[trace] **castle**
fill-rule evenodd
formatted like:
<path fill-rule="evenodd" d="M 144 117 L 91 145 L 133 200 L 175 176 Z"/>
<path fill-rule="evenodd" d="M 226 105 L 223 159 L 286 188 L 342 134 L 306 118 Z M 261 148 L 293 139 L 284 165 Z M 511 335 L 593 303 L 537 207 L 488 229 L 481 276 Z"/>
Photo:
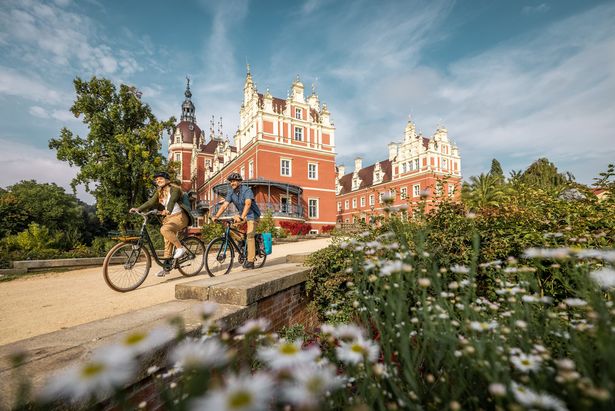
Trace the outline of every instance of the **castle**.
<path fill-rule="evenodd" d="M 256 201 L 262 211 L 269 210 L 276 222 L 286 221 L 309 222 L 314 233 L 321 232 L 324 227 L 342 223 L 352 223 L 382 213 L 384 195 L 393 196 L 394 205 L 406 204 L 413 207 L 427 190 L 439 194 L 455 195 L 459 190 L 461 175 L 460 157 L 457 147 L 449 141 L 446 128 L 440 127 L 431 139 L 416 133 L 414 122 L 408 121 L 402 142 L 389 144 L 389 158 L 363 168 L 361 158 L 356 158 L 354 172 L 346 174 L 344 166 L 335 165 L 335 128 L 326 104 L 321 104 L 315 89 L 306 98 L 304 86 L 298 76 L 293 80 L 286 100 L 275 97 L 268 90 L 264 93 L 258 93 L 248 66 L 244 86 L 239 128 L 233 137 L 234 145 L 222 135 L 222 123 L 218 122 L 218 132 L 214 134 L 214 123 L 212 119 L 208 138 L 197 124 L 189 79 L 187 85 L 179 123 L 174 127 L 169 140 L 169 158 L 180 165 L 180 178 L 183 189 L 192 193 L 196 227 L 203 225 L 206 217 L 216 210 L 228 189 L 226 178 L 230 173 L 239 172 L 254 192 Z"/>

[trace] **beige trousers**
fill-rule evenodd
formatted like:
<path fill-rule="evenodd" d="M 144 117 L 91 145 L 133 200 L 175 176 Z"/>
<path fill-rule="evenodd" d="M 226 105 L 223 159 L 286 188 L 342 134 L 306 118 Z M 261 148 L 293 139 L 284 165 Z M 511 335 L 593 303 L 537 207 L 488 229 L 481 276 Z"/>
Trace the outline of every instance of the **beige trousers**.
<path fill-rule="evenodd" d="M 172 256 L 173 246 L 180 249 L 181 245 L 178 239 L 177 234 L 188 225 L 188 217 L 183 211 L 172 215 L 168 215 L 164 217 L 160 231 L 165 241 L 164 254 L 163 258 L 171 258 Z"/>
<path fill-rule="evenodd" d="M 246 225 L 247 242 L 248 250 L 247 261 L 254 262 L 256 255 L 255 234 L 255 230 L 258 224 L 258 220 L 247 220 Z M 235 240 L 238 241 L 243 240 L 240 236 L 232 232 L 231 233 Z M 244 223 L 233 224 L 233 228 L 238 229 Z"/>

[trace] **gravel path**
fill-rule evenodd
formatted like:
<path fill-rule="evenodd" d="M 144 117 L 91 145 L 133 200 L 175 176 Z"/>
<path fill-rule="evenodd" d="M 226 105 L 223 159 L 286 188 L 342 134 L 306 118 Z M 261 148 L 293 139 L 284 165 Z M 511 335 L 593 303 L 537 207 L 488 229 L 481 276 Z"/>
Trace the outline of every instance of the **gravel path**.
<path fill-rule="evenodd" d="M 103 280 L 101 267 L 82 269 L 58 273 L 43 274 L 0 283 L 0 345 L 6 344 L 30 337 L 97 320 L 106 318 L 175 299 L 175 285 L 184 282 L 193 281 L 207 275 L 204 270 L 200 275 L 190 278 L 183 277 L 177 270 L 173 270 L 169 276 L 162 278 L 155 277 L 158 267 L 154 263 L 147 279 L 138 289 L 127 293 L 119 293 L 110 289 Z M 325 238 L 300 242 L 275 245 L 264 269 L 288 254 L 314 251 L 325 247 L 330 243 L 330 239 Z M 233 271 L 242 271 L 238 265 Z"/>

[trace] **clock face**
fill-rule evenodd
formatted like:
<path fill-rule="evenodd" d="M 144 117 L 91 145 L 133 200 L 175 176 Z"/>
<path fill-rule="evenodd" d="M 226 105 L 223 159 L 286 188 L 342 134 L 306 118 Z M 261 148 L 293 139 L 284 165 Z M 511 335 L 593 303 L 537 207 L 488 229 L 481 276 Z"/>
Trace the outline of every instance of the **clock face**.
<path fill-rule="evenodd" d="M 193 124 L 191 124 L 188 126 L 189 130 L 192 130 L 190 131 L 194 130 L 194 128 Z"/>

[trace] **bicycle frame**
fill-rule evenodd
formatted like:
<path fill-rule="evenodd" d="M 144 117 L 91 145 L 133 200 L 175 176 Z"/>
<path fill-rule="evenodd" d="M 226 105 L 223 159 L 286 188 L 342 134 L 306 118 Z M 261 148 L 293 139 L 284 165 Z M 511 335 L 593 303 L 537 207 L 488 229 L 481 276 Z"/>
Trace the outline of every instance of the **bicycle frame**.
<path fill-rule="evenodd" d="M 244 249 L 247 245 L 247 235 L 243 232 L 232 227 L 232 223 L 231 220 L 223 221 L 223 223 L 227 226 L 223 235 L 224 241 L 223 245 L 218 252 L 218 256 L 221 254 L 225 254 L 228 249 L 229 243 L 231 247 L 234 247 L 242 258 L 245 258 L 246 254 L 239 246 L 230 233 L 233 232 L 240 235 L 244 242 Z"/>

